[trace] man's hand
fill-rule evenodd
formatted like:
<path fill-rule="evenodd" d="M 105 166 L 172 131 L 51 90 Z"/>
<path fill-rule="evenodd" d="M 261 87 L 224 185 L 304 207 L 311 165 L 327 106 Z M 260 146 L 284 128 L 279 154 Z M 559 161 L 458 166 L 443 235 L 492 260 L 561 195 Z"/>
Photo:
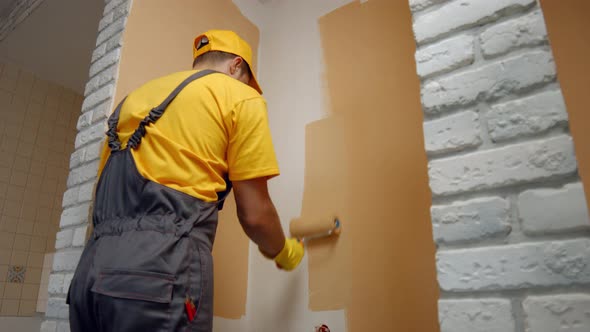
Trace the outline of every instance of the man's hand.
<path fill-rule="evenodd" d="M 274 258 L 274 260 L 279 268 L 285 270 L 290 271 L 295 269 L 300 263 L 304 255 L 304 247 L 303 243 L 299 240 L 294 238 L 290 238 L 285 241 L 284 247 L 280 253 Z"/>

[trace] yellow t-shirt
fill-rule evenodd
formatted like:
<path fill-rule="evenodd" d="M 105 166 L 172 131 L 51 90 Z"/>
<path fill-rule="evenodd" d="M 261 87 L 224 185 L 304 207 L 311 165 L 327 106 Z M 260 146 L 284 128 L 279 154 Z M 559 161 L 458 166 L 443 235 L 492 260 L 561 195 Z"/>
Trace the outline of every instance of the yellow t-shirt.
<path fill-rule="evenodd" d="M 223 176 L 229 173 L 230 181 L 237 181 L 278 175 L 279 171 L 274 151 L 269 127 L 265 100 L 258 92 L 249 86 L 224 74 L 214 73 L 194 81 L 183 89 L 166 110 L 164 114 L 157 122 L 146 127 L 146 133 L 137 149 L 132 151 L 139 173 L 145 178 L 208 202 L 217 201 L 217 193 L 227 189 Z M 173 74 L 151 81 L 129 94 L 121 109 L 118 127 L 118 134 L 123 147 L 141 121 L 153 107 L 157 106 L 185 79 L 197 71 L 187 71 Z M 99 175 L 111 152 L 106 144 L 101 157 Z"/>

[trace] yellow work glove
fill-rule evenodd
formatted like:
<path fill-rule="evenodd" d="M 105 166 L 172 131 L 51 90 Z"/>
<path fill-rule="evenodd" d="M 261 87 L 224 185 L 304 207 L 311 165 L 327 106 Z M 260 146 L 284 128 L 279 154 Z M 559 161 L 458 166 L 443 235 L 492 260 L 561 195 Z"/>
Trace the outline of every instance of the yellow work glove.
<path fill-rule="evenodd" d="M 274 260 L 279 268 L 289 271 L 294 270 L 300 263 L 304 255 L 304 243 L 294 238 L 290 238 L 285 240 L 285 244 L 283 248 L 279 254 L 274 258 Z"/>

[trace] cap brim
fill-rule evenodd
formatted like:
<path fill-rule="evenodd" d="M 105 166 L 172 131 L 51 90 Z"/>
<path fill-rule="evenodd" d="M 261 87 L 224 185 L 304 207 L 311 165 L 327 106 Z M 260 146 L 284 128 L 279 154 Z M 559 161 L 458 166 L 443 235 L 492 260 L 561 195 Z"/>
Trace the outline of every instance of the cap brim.
<path fill-rule="evenodd" d="M 263 93 L 257 81 L 257 80 L 253 73 L 251 76 L 251 78 L 248 84 L 250 86 L 256 90 L 262 95 Z"/>

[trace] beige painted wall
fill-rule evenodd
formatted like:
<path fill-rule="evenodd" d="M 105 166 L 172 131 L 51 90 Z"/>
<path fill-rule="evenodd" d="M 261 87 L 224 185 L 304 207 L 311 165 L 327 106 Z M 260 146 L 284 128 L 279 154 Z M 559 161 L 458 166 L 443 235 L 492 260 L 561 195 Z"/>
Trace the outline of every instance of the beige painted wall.
<path fill-rule="evenodd" d="M 327 269 L 310 270 L 310 280 L 323 280 L 340 285 L 340 289 L 351 289 L 347 306 L 348 332 L 390 329 L 402 331 L 438 331 L 437 303 L 438 293 L 435 265 L 435 255 L 429 211 L 431 203 L 427 172 L 427 161 L 423 140 L 420 86 L 415 67 L 415 44 L 412 28 L 412 20 L 408 3 L 385 0 L 372 0 L 362 4 L 353 3 L 328 14 L 320 20 L 328 92 L 330 96 L 332 116 L 314 125 L 315 135 L 309 137 L 308 147 L 340 136 L 340 142 L 333 142 L 334 149 L 343 149 L 341 156 L 335 160 L 317 155 L 311 159 L 311 164 L 330 164 L 341 180 L 332 182 L 332 195 L 341 197 L 340 206 L 344 214 L 342 220 L 350 236 L 349 261 L 343 262 L 351 275 L 341 277 L 349 282 L 343 283 Z M 338 131 L 337 135 L 327 131 L 324 135 L 317 131 L 331 121 Z M 318 202 L 329 193 L 311 193 L 311 201 Z M 326 259 L 325 250 L 317 260 Z M 322 297 L 337 296 L 336 292 Z"/>
<path fill-rule="evenodd" d="M 159 0 L 140 0 L 133 3 L 125 32 L 115 99 L 116 104 L 127 94 L 147 81 L 173 72 L 192 69 L 192 42 L 197 35 L 209 29 L 228 29 L 236 31 L 252 45 L 255 60 L 258 47 L 258 28 L 240 13 L 239 9 L 229 0 L 206 1 L 177 0 L 172 3 Z M 245 314 L 248 265 L 248 240 L 242 230 L 236 217 L 234 200 L 231 196 L 220 216 L 218 232 L 213 251 L 214 260 L 215 292 L 214 312 L 216 316 L 237 319 Z"/>
<path fill-rule="evenodd" d="M 574 141 L 580 176 L 584 185 L 588 209 L 590 209 L 590 105 L 588 99 L 588 91 L 590 91 L 590 3 L 586 0 L 541 0 L 541 3 L 558 73 L 558 77 L 569 115 L 569 125 Z"/>

